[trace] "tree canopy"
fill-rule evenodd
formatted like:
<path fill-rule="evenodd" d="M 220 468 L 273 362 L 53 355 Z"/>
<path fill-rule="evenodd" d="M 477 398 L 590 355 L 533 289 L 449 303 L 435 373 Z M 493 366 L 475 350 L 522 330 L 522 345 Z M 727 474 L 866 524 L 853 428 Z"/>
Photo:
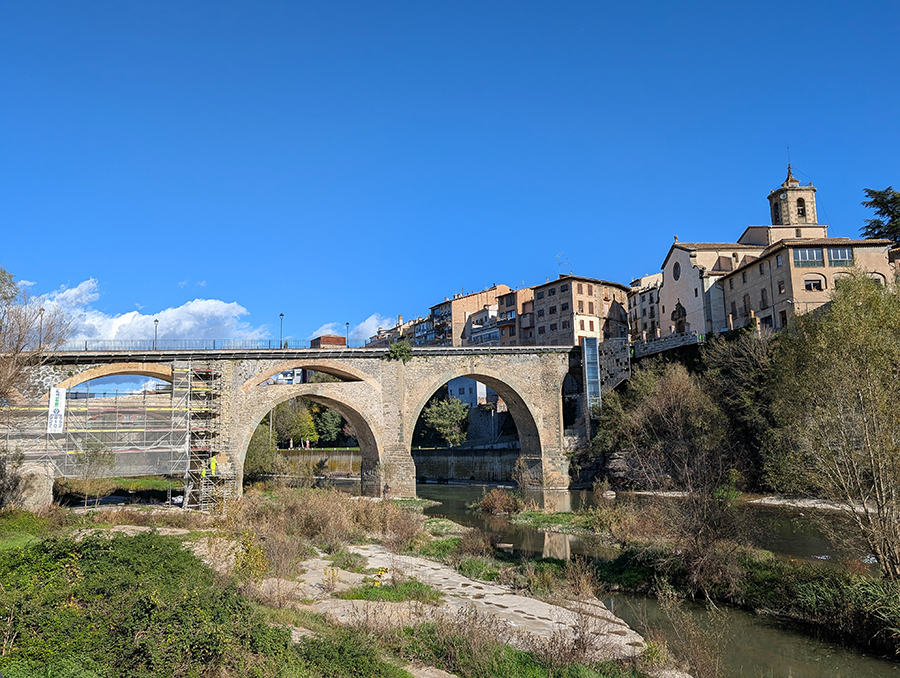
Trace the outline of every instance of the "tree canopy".
<path fill-rule="evenodd" d="M 885 287 L 858 270 L 834 289 L 831 303 L 819 312 L 798 316 L 778 342 L 776 357 L 779 377 L 775 397 L 779 441 L 769 459 L 769 473 L 774 483 L 787 492 L 805 492 L 842 503 L 870 553 L 876 557 L 884 575 L 893 579 L 900 579 L 900 439 L 900 293 L 892 283 Z"/>
<path fill-rule="evenodd" d="M 893 190 L 892 185 L 883 190 L 863 189 L 868 199 L 861 202 L 863 206 L 874 210 L 877 217 L 865 220 L 865 225 L 861 230 L 863 237 L 871 239 L 889 239 L 895 242 L 900 241 L 900 192 Z"/>

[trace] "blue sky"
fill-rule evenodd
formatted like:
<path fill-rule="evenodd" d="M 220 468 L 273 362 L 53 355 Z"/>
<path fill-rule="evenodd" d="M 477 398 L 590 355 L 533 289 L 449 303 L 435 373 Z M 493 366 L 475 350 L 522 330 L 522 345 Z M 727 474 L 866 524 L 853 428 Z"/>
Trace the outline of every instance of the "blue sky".
<path fill-rule="evenodd" d="M 357 339 L 401 314 L 411 319 L 454 292 L 478 290 L 496 283 L 533 285 L 557 274 L 560 251 L 568 272 L 622 282 L 658 270 L 675 234 L 683 241 L 733 241 L 748 224 L 768 223 L 766 195 L 784 179 L 788 146 L 798 179 L 817 185 L 820 221 L 831 224 L 831 235 L 856 236 L 865 217 L 863 189 L 900 185 L 900 96 L 894 83 L 900 31 L 900 2 L 839 3 L 607 2 L 39 2 L 0 4 L 0 263 L 39 293 L 63 300 L 78 317 L 78 337 L 147 338 L 157 317 L 161 337 L 279 337 L 279 313 L 284 313 L 284 336 L 304 340 L 325 325 L 351 323 Z"/>

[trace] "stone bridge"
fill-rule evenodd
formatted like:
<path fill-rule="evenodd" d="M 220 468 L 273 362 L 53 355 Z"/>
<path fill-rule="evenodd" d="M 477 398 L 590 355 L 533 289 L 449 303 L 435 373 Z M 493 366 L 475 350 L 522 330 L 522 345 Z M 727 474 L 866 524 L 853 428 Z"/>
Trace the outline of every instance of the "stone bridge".
<path fill-rule="evenodd" d="M 56 475 L 68 475 L 59 469 L 85 441 L 78 438 L 77 416 L 83 401 L 69 399 L 64 432 L 47 434 L 47 405 L 51 387 L 69 389 L 89 380 L 112 375 L 143 375 L 172 383 L 171 393 L 156 396 L 154 410 L 162 414 L 144 413 L 145 430 L 156 430 L 154 440 L 170 453 L 169 460 L 154 472 L 187 475 L 192 481 L 188 495 L 213 477 L 208 464 L 215 457 L 218 475 L 230 474 L 236 492 L 240 492 L 243 463 L 251 436 L 266 413 L 280 403 L 299 396 L 337 410 L 356 430 L 362 461 L 362 490 L 365 495 L 379 496 L 386 485 L 393 496 L 414 497 L 416 472 L 410 451 L 414 427 L 427 401 L 441 387 L 455 377 L 470 377 L 488 385 L 504 400 L 517 427 L 521 448 L 520 457 L 533 484 L 549 489 L 569 486 L 567 449 L 587 441 L 587 410 L 582 397 L 576 430 L 563 428 L 564 380 L 570 392 L 573 382 L 583 394 L 584 373 L 581 347 L 416 348 L 408 361 L 388 360 L 384 349 L 217 350 L 173 351 L 60 352 L 51 356 L 46 364 L 32 369 L 11 410 L 30 415 L 5 428 L 8 448 L 21 448 L 30 459 L 42 455 L 56 462 Z M 629 365 L 627 344 L 608 342 L 601 352 L 601 379 L 605 390 L 627 377 Z M 270 378 L 288 370 L 303 369 L 337 376 L 338 382 L 273 385 Z M 104 415 L 108 432 L 125 426 L 121 413 Z M 137 453 L 152 446 L 145 431 L 143 443 L 132 435 L 127 446 Z M 168 406 L 170 421 L 162 418 Z"/>

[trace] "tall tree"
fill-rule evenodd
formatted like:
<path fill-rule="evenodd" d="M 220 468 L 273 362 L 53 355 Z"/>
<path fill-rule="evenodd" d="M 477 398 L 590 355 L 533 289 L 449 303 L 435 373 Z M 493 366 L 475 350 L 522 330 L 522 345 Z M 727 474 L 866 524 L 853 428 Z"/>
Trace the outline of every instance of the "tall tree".
<path fill-rule="evenodd" d="M 900 192 L 893 190 L 891 185 L 881 191 L 870 189 L 863 189 L 869 199 L 861 202 L 863 206 L 874 210 L 876 217 L 865 221 L 865 225 L 861 230 L 863 237 L 873 239 L 880 238 L 889 239 L 895 242 L 900 241 Z"/>
<path fill-rule="evenodd" d="M 458 399 L 453 398 L 434 400 L 424 408 L 422 416 L 428 426 L 435 430 L 440 437 L 450 446 L 459 445 L 467 439 L 466 427 L 468 415 L 468 407 Z"/>
<path fill-rule="evenodd" d="M 803 491 L 841 503 L 847 508 L 847 515 L 887 578 L 900 579 L 900 407 L 900 293 L 893 283 L 883 286 L 860 271 L 855 271 L 834 290 L 831 303 L 820 312 L 797 317 L 779 341 L 776 353 L 778 375 L 775 410 L 783 432 L 769 459 L 770 478 L 785 491 Z"/>

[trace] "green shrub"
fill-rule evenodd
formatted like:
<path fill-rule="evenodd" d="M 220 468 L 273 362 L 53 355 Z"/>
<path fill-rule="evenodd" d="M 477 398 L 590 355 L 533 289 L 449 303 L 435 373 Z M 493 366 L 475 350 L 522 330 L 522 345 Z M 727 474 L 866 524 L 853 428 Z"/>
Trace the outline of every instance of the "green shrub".
<path fill-rule="evenodd" d="M 175 538 L 146 533 L 135 536 L 114 535 L 90 536 L 77 543 L 69 539 L 53 538 L 30 544 L 25 548 L 0 552 L 0 616 L 9 619 L 14 640 L 0 660 L 0 669 L 6 674 L 72 675 L 85 676 L 172 676 L 174 666 L 184 675 L 217 670 L 225 673 L 246 674 L 245 668 L 251 664 L 267 675 L 275 675 L 276 658 L 284 664 L 290 638 L 286 631 L 267 627 L 231 582 L 218 578 Z M 68 667 L 84 666 L 84 673 L 72 673 Z"/>

